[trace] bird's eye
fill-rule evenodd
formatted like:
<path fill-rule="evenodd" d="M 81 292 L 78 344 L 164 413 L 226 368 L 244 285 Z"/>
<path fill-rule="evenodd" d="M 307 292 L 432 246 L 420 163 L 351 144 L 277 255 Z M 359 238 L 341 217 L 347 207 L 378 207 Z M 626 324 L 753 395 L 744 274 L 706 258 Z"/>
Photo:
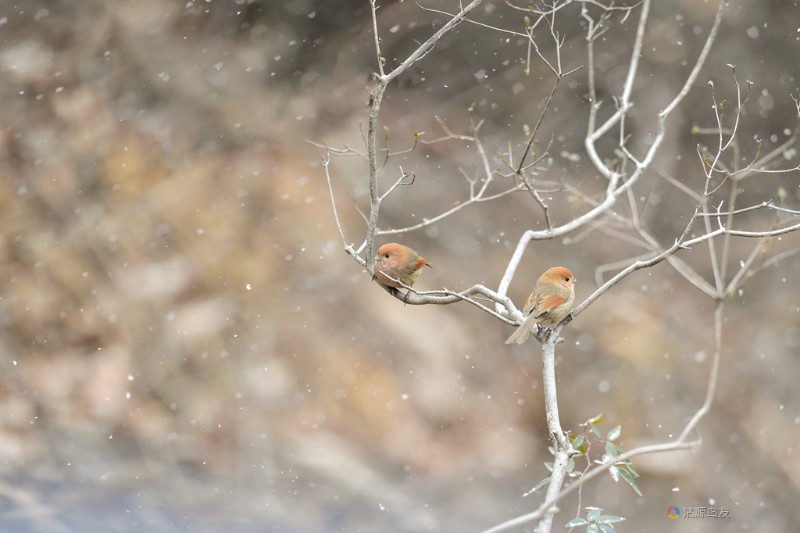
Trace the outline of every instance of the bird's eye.
<path fill-rule="evenodd" d="M 388 259 L 390 256 L 389 254 L 385 254 L 384 257 Z"/>
<path fill-rule="evenodd" d="M 569 282 L 570 280 L 570 278 L 569 277 L 565 277 L 565 281 Z"/>

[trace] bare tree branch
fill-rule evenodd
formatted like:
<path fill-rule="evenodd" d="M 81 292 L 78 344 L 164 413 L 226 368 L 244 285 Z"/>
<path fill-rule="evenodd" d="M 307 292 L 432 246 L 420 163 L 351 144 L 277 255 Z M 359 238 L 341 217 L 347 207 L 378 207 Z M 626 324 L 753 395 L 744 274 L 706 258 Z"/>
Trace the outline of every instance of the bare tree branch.
<path fill-rule="evenodd" d="M 382 55 L 375 0 L 370 0 L 378 71 L 372 92 L 365 155 L 355 150 L 325 148 L 324 169 L 337 227 L 346 251 L 372 275 L 375 238 L 423 229 L 454 215 L 465 207 L 499 199 L 524 189 L 542 210 L 546 228 L 522 233 L 496 289 L 477 284 L 463 290 L 441 289 L 421 292 L 398 282 L 407 292 L 384 286 L 385 290 L 408 305 L 442 305 L 464 301 L 504 323 L 518 325 L 525 317 L 506 294 L 523 256 L 532 241 L 568 236 L 574 242 L 600 232 L 636 247 L 630 259 L 613 261 L 597 268 L 598 286 L 553 331 L 541 327 L 535 335 L 542 347 L 545 406 L 548 428 L 554 442 L 555 459 L 544 502 L 534 511 L 485 531 L 491 533 L 539 520 L 538 533 L 550 532 L 556 503 L 615 464 L 638 455 L 688 448 L 700 443 L 688 439 L 711 407 L 717 388 L 722 342 L 723 301 L 756 271 L 769 265 L 766 255 L 773 237 L 800 230 L 797 210 L 765 200 L 741 207 L 739 186 L 744 178 L 761 173 L 789 173 L 800 167 L 778 168 L 776 161 L 795 145 L 800 126 L 788 141 L 762 157 L 759 144 L 749 161 L 741 156 L 738 138 L 742 135 L 744 108 L 750 99 L 751 83 L 744 92 L 731 65 L 737 101 L 732 119 L 725 112 L 726 100 L 719 101 L 712 82 L 711 87 L 715 127 L 693 129 L 693 133 L 715 135 L 715 148 L 697 147 L 702 170 L 693 189 L 691 176 L 681 182 L 662 171 L 664 179 L 688 196 L 692 208 L 686 226 L 670 247 L 659 243 L 643 222 L 650 195 L 637 199 L 638 191 L 666 138 L 668 120 L 688 95 L 699 76 L 718 33 L 727 2 L 721 0 L 704 43 L 677 93 L 655 117 L 656 127 L 643 150 L 628 131 L 629 116 L 640 96 L 634 97 L 652 0 L 642 0 L 624 83 L 602 124 L 596 82 L 595 48 L 617 17 L 623 22 L 634 9 L 592 0 L 568 0 L 524 8 L 507 3 L 513 9 L 525 12 L 525 33 L 506 29 L 467 17 L 481 1 L 472 1 L 455 14 L 423 7 L 424 11 L 445 14 L 449 20 L 394 68 L 388 71 Z M 559 419 L 555 372 L 555 348 L 562 328 L 629 276 L 667 260 L 679 275 L 715 302 L 713 342 L 714 352 L 703 403 L 690 417 L 676 440 L 632 450 L 588 470 L 576 481 L 564 488 L 569 460 L 575 453 Z M 411 147 L 391 152 L 388 135 L 382 141 L 383 164 L 378 166 L 378 122 L 383 96 L 390 82 L 430 52 L 445 33 L 463 21 L 509 36 L 528 39 L 527 62 L 538 57 L 555 79 L 532 130 L 517 145 L 507 140 L 507 153 L 500 154 L 484 144 L 479 133 L 483 122 L 472 118 L 469 134 L 456 133 L 437 117 L 444 136 L 428 141 L 416 133 Z M 585 32 L 589 105 L 588 126 L 583 143 L 594 171 L 604 178 L 603 190 L 590 195 L 574 184 L 532 179 L 548 169 L 551 140 L 543 154 L 537 154 L 536 142 L 561 80 L 578 69 L 563 71 L 564 36 L 556 25 L 567 5 L 579 5 Z M 378 179 L 394 156 L 411 153 L 417 146 L 451 141 L 465 142 L 475 149 L 480 162 L 475 168 L 457 168 L 469 185 L 467 197 L 452 207 L 407 227 L 380 228 L 380 206 L 401 186 L 414 183 L 415 176 L 398 165 L 399 175 L 382 191 Z M 358 248 L 348 243 L 335 201 L 330 170 L 331 156 L 360 155 L 368 160 L 370 201 L 366 219 L 366 236 Z M 548 187 L 573 193 L 585 203 L 584 212 L 558 225 L 551 221 L 550 205 L 542 197 Z M 678 256 L 706 243 L 711 275 L 703 275 Z M 734 273 L 731 243 L 732 238 L 758 239 Z M 773 220 L 766 230 L 761 216 L 757 227 L 748 213 L 771 212 Z M 548 52 L 537 39 L 548 30 L 553 49 Z M 513 185 L 497 186 L 503 177 L 515 179 Z M 617 272 L 604 282 L 604 272 Z M 524 146 L 516 156 L 513 147 Z M 779 257 L 791 257 L 796 249 Z M 621 197 L 622 209 L 614 208 Z"/>
<path fill-rule="evenodd" d="M 481 533 L 499 533 L 552 515 L 551 511 L 557 503 L 583 486 L 589 481 L 609 470 L 612 466 L 640 455 L 655 453 L 662 453 L 695 447 L 701 444 L 700 440 L 688 440 L 689 435 L 708 412 L 716 392 L 718 373 L 722 352 L 723 301 L 719 301 L 716 306 L 714 316 L 714 353 L 706 389 L 706 395 L 703 403 L 686 424 L 678 438 L 672 441 L 658 444 L 638 447 L 625 452 L 598 466 L 588 471 L 567 487 L 554 495 L 548 493 L 544 501 L 536 510 L 507 521 L 485 530 Z M 544 522 L 539 522 L 540 530 Z M 556 469 L 556 462 L 554 461 L 554 472 Z"/>
<path fill-rule="evenodd" d="M 374 255 L 374 238 L 377 227 L 381 201 L 378 190 L 377 144 L 376 140 L 378 118 L 383 96 L 389 84 L 423 56 L 448 32 L 466 18 L 467 14 L 481 4 L 482 0 L 473 0 L 446 23 L 407 57 L 404 61 L 386 75 L 379 67 L 378 82 L 372 93 L 371 106 L 369 117 L 367 140 L 367 151 L 369 159 L 369 175 L 370 209 L 366 240 L 366 266 L 369 273 L 373 275 L 373 265 L 371 259 Z M 377 7 L 372 1 L 373 21 Z M 376 43 L 380 42 L 376 29 Z M 379 57 L 379 64 L 383 63 L 383 58 Z"/>

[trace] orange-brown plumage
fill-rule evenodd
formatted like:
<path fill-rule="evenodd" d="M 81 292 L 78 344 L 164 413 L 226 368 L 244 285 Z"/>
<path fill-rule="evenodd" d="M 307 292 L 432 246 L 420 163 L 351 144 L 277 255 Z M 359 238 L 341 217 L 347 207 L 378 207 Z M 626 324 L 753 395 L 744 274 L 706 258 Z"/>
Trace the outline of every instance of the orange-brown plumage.
<path fill-rule="evenodd" d="M 527 340 L 535 325 L 539 324 L 544 327 L 553 328 L 569 314 L 575 297 L 574 288 L 575 279 L 571 271 L 564 267 L 553 267 L 544 272 L 537 281 L 534 289 L 525 301 L 523 312 L 527 317 L 524 321 L 505 342 L 509 344 L 515 342 L 520 345 Z"/>
<path fill-rule="evenodd" d="M 374 273 L 377 280 L 384 285 L 396 288 L 404 288 L 411 287 L 420 276 L 424 266 L 431 266 L 426 260 L 409 247 L 396 243 L 386 243 L 379 248 L 374 263 Z"/>

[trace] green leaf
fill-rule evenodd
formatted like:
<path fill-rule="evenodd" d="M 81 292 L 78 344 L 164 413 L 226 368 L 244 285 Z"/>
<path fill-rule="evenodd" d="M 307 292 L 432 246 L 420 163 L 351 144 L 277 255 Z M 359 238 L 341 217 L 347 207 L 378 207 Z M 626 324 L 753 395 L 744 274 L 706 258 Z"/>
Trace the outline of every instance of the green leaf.
<path fill-rule="evenodd" d="M 548 471 L 553 472 L 553 463 L 551 462 L 545 462 L 544 465 Z"/>
<path fill-rule="evenodd" d="M 621 432 L 621 426 L 619 425 L 611 429 L 608 433 L 607 438 L 610 442 L 615 440 L 620 436 Z"/>
<path fill-rule="evenodd" d="M 633 475 L 624 468 L 620 468 L 619 471 L 620 475 L 622 475 L 623 479 L 627 482 L 638 495 L 644 497 L 641 491 L 638 487 L 634 479 Z"/>
<path fill-rule="evenodd" d="M 614 457 L 618 456 L 620 452 L 619 451 L 620 449 L 613 443 L 609 441 L 607 441 L 605 445 L 605 450 L 608 455 L 612 457 Z"/>
<path fill-rule="evenodd" d="M 572 445 L 573 449 L 580 449 L 580 448 L 583 443 L 583 436 L 581 435 L 575 435 L 573 439 L 572 440 Z"/>
<path fill-rule="evenodd" d="M 602 412 L 596 416 L 592 418 L 587 421 L 587 424 L 600 424 L 606 421 L 607 419 L 603 417 L 603 416 Z"/>
<path fill-rule="evenodd" d="M 575 465 L 574 459 L 570 458 L 567 465 L 566 470 L 567 473 L 571 473 L 574 469 Z"/>
<path fill-rule="evenodd" d="M 544 486 L 548 484 L 551 479 L 551 476 L 548 476 L 540 481 L 538 484 L 527 492 L 523 494 L 523 497 L 526 497 L 532 494 Z"/>
<path fill-rule="evenodd" d="M 601 438 L 601 433 L 599 429 L 593 424 L 590 424 L 589 427 L 592 432 L 597 438 Z"/>
<path fill-rule="evenodd" d="M 598 533 L 598 527 L 596 524 L 590 523 L 587 528 L 586 531 L 586 533 Z"/>
<path fill-rule="evenodd" d="M 619 478 L 619 473 L 620 469 L 616 466 L 613 465 L 609 467 L 608 471 L 612 478 L 615 482 L 618 482 Z"/>
<path fill-rule="evenodd" d="M 618 460 L 614 463 L 619 466 L 624 466 L 629 468 L 629 470 L 632 470 L 632 464 L 629 458 L 625 460 Z M 637 478 L 638 476 L 639 475 L 634 472 L 631 473 L 634 473 Z"/>
<path fill-rule="evenodd" d="M 589 524 L 589 522 L 583 518 L 578 517 L 580 518 L 575 518 L 569 521 L 566 525 L 564 526 L 569 528 L 587 525 Z"/>
<path fill-rule="evenodd" d="M 599 517 L 602 510 L 601 508 L 591 506 L 587 506 L 585 509 L 587 512 L 587 518 L 590 522 L 594 522 Z"/>
<path fill-rule="evenodd" d="M 610 441 L 606 441 L 605 448 L 607 454 L 613 457 L 616 457 L 621 454 L 624 453 L 624 449 Z"/>
<path fill-rule="evenodd" d="M 614 525 L 599 524 L 600 531 L 603 533 L 615 533 L 616 531 L 613 526 Z"/>
<path fill-rule="evenodd" d="M 626 519 L 623 517 L 611 515 L 604 515 L 599 517 L 596 521 L 599 524 L 610 524 L 620 522 Z"/>

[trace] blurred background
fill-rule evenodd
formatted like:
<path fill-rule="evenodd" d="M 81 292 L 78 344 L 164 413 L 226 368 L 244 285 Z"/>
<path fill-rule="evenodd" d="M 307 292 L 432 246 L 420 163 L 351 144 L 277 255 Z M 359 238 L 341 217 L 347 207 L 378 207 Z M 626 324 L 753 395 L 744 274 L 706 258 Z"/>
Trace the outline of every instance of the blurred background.
<path fill-rule="evenodd" d="M 367 1 L 34 0 L 0 5 L 0 187 L 0 328 L 0 528 L 4 531 L 94 531 L 475 532 L 538 507 L 543 494 L 521 496 L 547 475 L 548 450 L 538 345 L 505 346 L 512 328 L 468 305 L 413 307 L 387 296 L 342 249 L 321 164 L 324 151 L 307 141 L 363 151 L 374 54 Z M 562 504 L 556 531 L 587 504 L 627 518 L 618 531 L 798 531 L 800 491 L 800 346 L 800 257 L 793 255 L 756 273 L 726 304 L 721 376 L 714 408 L 698 427 L 701 449 L 636 459 L 643 497 L 605 475 Z M 703 401 L 713 345 L 713 303 L 664 264 L 628 277 L 565 329 L 557 363 L 562 424 L 576 433 L 584 420 L 604 412 L 604 431 L 622 425 L 621 447 L 673 439 Z M 797 2 L 731 2 L 707 65 L 681 110 L 672 117 L 661 153 L 635 192 L 643 221 L 661 243 L 672 244 L 693 211 L 694 203 L 658 174 L 668 174 L 696 191 L 703 186 L 696 144 L 716 145 L 716 139 L 691 129 L 715 126 L 708 81 L 713 79 L 730 120 L 737 100 L 729 63 L 742 83 L 754 81 L 735 155 L 743 165 L 756 155 L 756 138 L 763 139 L 762 155 L 787 141 L 796 125 L 800 47 Z M 479 26 L 463 24 L 388 90 L 382 116 L 390 150 L 409 149 L 416 131 L 429 140 L 442 136 L 437 116 L 458 134 L 482 119 L 481 137 L 490 156 L 520 150 L 554 81 L 538 59 L 525 75 L 526 42 Z M 396 236 L 433 262 L 416 287 L 462 289 L 480 282 L 495 289 L 523 230 L 544 227 L 541 212 L 526 192 L 468 208 L 422 231 Z M 628 126 L 631 151 L 642 155 L 656 130 L 655 116 L 679 90 L 713 20 L 717 2 L 655 2 Z M 383 204 L 381 228 L 402 227 L 435 215 L 469 196 L 466 177 L 481 171 L 474 145 L 442 141 L 391 159 L 382 175 L 384 187 L 399 175 L 398 164 L 418 177 Z M 544 268 L 562 263 L 576 272 L 579 302 L 595 289 L 598 268 L 642 254 L 623 228 L 607 225 L 531 246 L 509 293 L 519 306 Z M 539 154 L 554 139 L 539 177 L 597 196 L 605 186 L 585 157 L 587 71 L 565 78 L 540 133 Z M 396 64 L 446 20 L 407 1 L 382 1 L 378 18 L 388 66 Z M 335 157 L 329 170 L 347 240 L 361 243 L 368 195 L 364 159 Z M 607 117 L 625 76 L 638 9 L 624 23 L 615 15 L 597 49 L 598 87 Z M 771 199 L 798 210 L 800 172 L 749 177 L 739 200 L 741 206 Z M 584 23 L 574 5 L 556 19 L 564 40 L 564 70 L 585 64 Z M 589 209 L 588 198 L 559 189 L 548 195 L 555 224 Z M 473 18 L 521 32 L 523 13 L 487 0 Z M 668 520 L 669 506 L 727 508 L 729 518 Z M 713 284 L 707 245 L 680 254 Z M 767 229 L 777 220 L 773 213 L 756 212 L 737 220 L 737 228 Z M 731 243 L 729 279 L 757 242 L 740 239 Z M 764 259 L 799 247 L 800 234 L 774 239 Z M 797 166 L 797 153 L 787 149 L 776 166 Z M 457 1 L 430 1 L 424 5 L 453 12 Z M 542 51 L 553 54 L 552 42 L 542 33 Z M 612 138 L 603 156 L 614 159 Z"/>

